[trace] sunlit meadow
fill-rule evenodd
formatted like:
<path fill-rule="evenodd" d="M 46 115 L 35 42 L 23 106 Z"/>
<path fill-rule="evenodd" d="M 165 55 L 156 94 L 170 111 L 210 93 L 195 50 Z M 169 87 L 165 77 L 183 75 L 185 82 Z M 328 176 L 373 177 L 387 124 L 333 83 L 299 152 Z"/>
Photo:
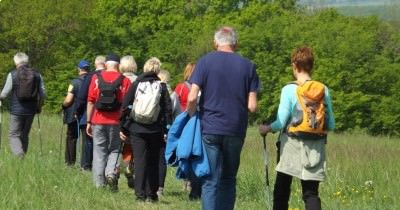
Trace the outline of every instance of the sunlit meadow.
<path fill-rule="evenodd" d="M 37 119 L 35 119 L 30 136 L 30 145 L 28 154 L 24 160 L 19 160 L 10 153 L 7 136 L 9 116 L 3 112 L 2 137 L 0 156 L 0 209 L 139 209 L 143 210 L 152 209 L 201 209 L 200 201 L 189 201 L 187 194 L 182 188 L 182 181 L 175 179 L 175 168 L 169 168 L 166 184 L 165 195 L 161 198 L 159 204 L 139 203 L 134 200 L 133 191 L 127 187 L 125 177 L 121 175 L 118 193 L 112 193 L 107 190 L 94 188 L 90 173 L 80 171 L 78 167 L 74 168 L 66 167 L 63 162 L 63 155 L 65 134 L 62 135 L 63 140 L 60 154 L 60 142 L 62 126 L 60 116 L 52 115 L 40 115 L 42 149 L 41 153 Z M 400 209 L 400 187 L 398 180 L 400 176 L 400 139 L 391 139 L 384 137 L 373 137 L 360 133 L 355 134 L 333 134 L 329 136 L 327 147 L 328 161 L 328 180 L 320 185 L 320 192 L 323 209 L 342 210 L 366 210 L 385 209 L 389 210 Z M 277 134 L 267 136 L 267 142 L 269 161 L 270 188 L 265 187 L 265 169 L 263 159 L 263 149 L 262 140 L 255 128 L 249 128 L 242 155 L 241 163 L 238 176 L 236 209 L 250 210 L 267 209 L 268 199 L 268 188 L 272 193 L 274 181 L 276 156 L 275 142 L 277 138 Z M 295 179 L 292 188 L 292 192 L 289 210 L 300 210 L 304 209 L 302 200 L 300 183 Z"/>

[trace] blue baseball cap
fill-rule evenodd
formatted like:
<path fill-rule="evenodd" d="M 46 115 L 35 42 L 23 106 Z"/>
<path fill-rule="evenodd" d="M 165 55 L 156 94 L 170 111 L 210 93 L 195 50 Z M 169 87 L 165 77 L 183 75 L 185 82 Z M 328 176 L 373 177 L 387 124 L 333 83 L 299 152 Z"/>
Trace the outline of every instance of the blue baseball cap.
<path fill-rule="evenodd" d="M 79 70 L 80 69 L 89 70 L 90 64 L 90 63 L 85 60 L 81 60 L 78 65 Z"/>

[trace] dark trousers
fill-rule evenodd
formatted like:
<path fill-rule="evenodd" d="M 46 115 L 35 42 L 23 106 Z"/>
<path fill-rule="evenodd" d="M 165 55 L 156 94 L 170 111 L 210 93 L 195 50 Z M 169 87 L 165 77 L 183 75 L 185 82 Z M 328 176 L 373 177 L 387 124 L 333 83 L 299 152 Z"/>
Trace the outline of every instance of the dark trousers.
<path fill-rule="evenodd" d="M 157 191 L 159 186 L 159 161 L 160 149 L 163 138 L 162 133 L 132 133 L 130 136 L 133 153 L 135 156 L 135 162 L 134 166 L 135 176 L 135 182 L 134 186 L 135 192 L 137 199 L 142 200 L 148 198 L 154 200 L 158 199 L 157 195 Z"/>
<path fill-rule="evenodd" d="M 189 199 L 200 199 L 201 197 L 201 190 L 202 186 L 201 183 L 201 179 L 196 176 L 193 170 L 190 170 L 190 173 L 188 178 L 190 182 L 191 190 L 189 194 Z"/>
<path fill-rule="evenodd" d="M 74 121 L 72 122 L 67 124 L 66 144 L 65 151 L 65 163 L 72 166 L 75 164 L 76 160 L 76 147 L 78 135 L 78 126 L 76 121 Z"/>
<path fill-rule="evenodd" d="M 81 164 L 81 168 L 85 170 L 91 170 L 92 166 L 93 156 L 93 140 L 86 132 L 86 124 L 85 126 L 81 126 L 81 133 L 82 147 Z"/>
<path fill-rule="evenodd" d="M 164 188 L 165 178 L 166 178 L 167 166 L 165 158 L 165 151 L 166 145 L 165 141 L 162 141 L 161 144 L 159 159 L 159 187 Z"/>
<path fill-rule="evenodd" d="M 288 204 L 291 190 L 290 190 L 293 177 L 289 175 L 283 173 L 277 172 L 276 181 L 274 186 L 273 199 L 273 210 L 288 210 Z M 305 203 L 306 210 L 321 210 L 321 202 L 318 194 L 319 181 L 309 181 L 301 180 L 302 192 L 303 194 L 302 198 Z"/>

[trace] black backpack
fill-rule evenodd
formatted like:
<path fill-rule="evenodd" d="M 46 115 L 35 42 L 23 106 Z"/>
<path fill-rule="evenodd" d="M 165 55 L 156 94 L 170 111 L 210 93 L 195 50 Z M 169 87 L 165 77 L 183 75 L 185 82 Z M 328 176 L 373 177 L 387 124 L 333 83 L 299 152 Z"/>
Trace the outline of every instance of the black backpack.
<path fill-rule="evenodd" d="M 40 77 L 38 73 L 34 70 L 28 67 L 24 66 L 16 70 L 15 81 L 15 91 L 17 99 L 22 102 L 33 101 L 38 100 L 38 97 L 40 85 Z"/>
<path fill-rule="evenodd" d="M 98 110 L 105 111 L 115 111 L 121 108 L 121 102 L 118 102 L 117 97 L 117 91 L 120 86 L 122 81 L 124 77 L 122 74 L 114 81 L 110 83 L 109 82 L 105 82 L 101 74 L 97 74 L 98 80 L 98 85 L 100 92 L 100 94 L 98 99 L 95 105 Z"/>

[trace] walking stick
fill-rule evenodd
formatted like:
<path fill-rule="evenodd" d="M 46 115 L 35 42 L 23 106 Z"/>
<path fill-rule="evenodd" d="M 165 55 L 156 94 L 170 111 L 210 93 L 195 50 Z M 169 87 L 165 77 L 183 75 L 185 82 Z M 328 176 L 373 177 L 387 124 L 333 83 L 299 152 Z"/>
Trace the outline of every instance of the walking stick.
<path fill-rule="evenodd" d="M 265 173 L 265 177 L 267 196 L 268 206 L 268 210 L 272 210 L 272 205 L 271 207 L 272 202 L 271 197 L 269 186 L 270 186 L 269 180 L 268 169 L 268 157 L 266 143 L 266 135 L 263 135 L 263 141 L 264 157 Z"/>
<path fill-rule="evenodd" d="M 60 136 L 59 147 L 59 160 L 61 161 L 62 146 L 62 142 L 64 129 L 63 114 L 62 112 L 61 114 L 61 119 L 62 117 L 61 123 L 62 123 Z"/>
<path fill-rule="evenodd" d="M 118 153 L 116 161 L 114 167 L 114 171 L 117 175 L 118 171 L 117 166 L 119 159 L 120 153 L 122 153 L 123 148 L 125 144 L 125 141 L 121 141 L 119 151 L 118 149 Z"/>
<path fill-rule="evenodd" d="M 80 137 L 81 139 L 80 128 L 79 120 L 76 116 L 77 128 L 77 135 L 78 133 L 77 140 L 77 144 L 76 148 L 77 152 L 77 158 L 76 158 L 77 160 L 81 160 L 81 154 L 82 156 L 80 149 L 81 151 L 81 145 L 80 147 L 81 141 Z M 78 161 L 80 162 L 82 161 Z"/>
<path fill-rule="evenodd" d="M 41 131 L 40 118 L 40 114 L 37 115 L 38 129 L 38 133 L 40 145 L 40 155 L 44 154 L 41 152 L 43 152 L 42 149 L 42 144 Z"/>
<path fill-rule="evenodd" d="M 62 123 L 61 131 L 59 145 L 59 160 L 61 160 L 62 146 L 63 135 L 64 129 L 64 123 Z"/>

